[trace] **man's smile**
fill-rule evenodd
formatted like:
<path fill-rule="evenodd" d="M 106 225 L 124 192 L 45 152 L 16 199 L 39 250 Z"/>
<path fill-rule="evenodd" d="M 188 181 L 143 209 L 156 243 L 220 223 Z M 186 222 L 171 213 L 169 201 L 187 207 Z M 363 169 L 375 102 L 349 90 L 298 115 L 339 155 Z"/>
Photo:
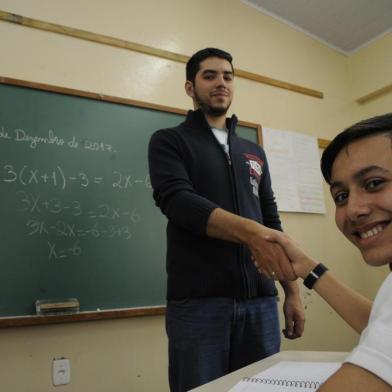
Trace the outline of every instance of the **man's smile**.
<path fill-rule="evenodd" d="M 364 242 L 360 240 L 372 239 L 374 238 L 384 231 L 386 227 L 390 224 L 390 221 L 379 221 L 381 222 L 377 222 L 370 224 L 369 224 L 353 231 L 352 234 L 353 235 L 362 243 Z M 367 244 L 370 241 L 366 241 Z"/>

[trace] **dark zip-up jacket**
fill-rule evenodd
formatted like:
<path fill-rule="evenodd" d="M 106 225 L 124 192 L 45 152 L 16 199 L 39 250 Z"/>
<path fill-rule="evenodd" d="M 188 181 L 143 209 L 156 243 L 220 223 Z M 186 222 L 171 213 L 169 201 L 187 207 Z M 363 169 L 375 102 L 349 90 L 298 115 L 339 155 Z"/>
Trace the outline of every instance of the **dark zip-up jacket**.
<path fill-rule="evenodd" d="M 275 296 L 277 292 L 274 282 L 258 273 L 252 262 L 248 248 L 242 245 L 209 237 L 206 232 L 208 218 L 213 210 L 218 207 L 241 216 L 252 219 L 274 229 L 282 230 L 273 193 L 266 157 L 262 148 L 254 143 L 238 137 L 235 131 L 237 120 L 235 116 L 227 120 L 228 138 L 230 153 L 229 158 L 212 132 L 202 112 L 198 110 L 189 112 L 184 122 L 175 127 L 159 130 L 153 134 L 149 146 L 149 165 L 153 196 L 157 205 L 168 219 L 167 230 L 167 253 L 166 268 L 168 277 L 167 286 L 167 299 L 178 299 L 202 297 L 216 297 L 249 298 L 261 296 Z"/>

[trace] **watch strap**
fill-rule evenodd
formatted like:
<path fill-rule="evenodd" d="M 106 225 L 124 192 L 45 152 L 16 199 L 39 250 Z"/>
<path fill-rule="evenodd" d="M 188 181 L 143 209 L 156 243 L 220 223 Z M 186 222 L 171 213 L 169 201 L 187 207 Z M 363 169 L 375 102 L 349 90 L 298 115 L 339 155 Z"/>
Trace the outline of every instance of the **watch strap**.
<path fill-rule="evenodd" d="M 314 285 L 317 281 L 328 269 L 326 266 L 321 263 L 319 263 L 308 275 L 304 280 L 303 283 L 308 289 L 312 289 Z"/>

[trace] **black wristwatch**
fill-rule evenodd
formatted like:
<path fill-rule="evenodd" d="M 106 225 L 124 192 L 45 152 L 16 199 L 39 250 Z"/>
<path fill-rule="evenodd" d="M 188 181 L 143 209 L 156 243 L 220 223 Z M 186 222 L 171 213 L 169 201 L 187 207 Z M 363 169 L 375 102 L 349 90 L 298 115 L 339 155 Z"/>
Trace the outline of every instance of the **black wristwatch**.
<path fill-rule="evenodd" d="M 312 289 L 317 280 L 329 269 L 326 266 L 321 263 L 319 263 L 308 275 L 304 280 L 303 283 L 308 289 Z"/>

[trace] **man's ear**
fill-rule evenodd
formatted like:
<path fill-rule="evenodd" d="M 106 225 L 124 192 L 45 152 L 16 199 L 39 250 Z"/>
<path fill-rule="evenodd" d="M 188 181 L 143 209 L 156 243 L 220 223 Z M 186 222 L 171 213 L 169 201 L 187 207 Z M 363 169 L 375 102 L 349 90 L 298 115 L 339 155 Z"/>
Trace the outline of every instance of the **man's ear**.
<path fill-rule="evenodd" d="M 194 87 L 192 82 L 188 80 L 187 80 L 185 84 L 185 90 L 188 96 L 193 98 L 194 96 Z"/>

